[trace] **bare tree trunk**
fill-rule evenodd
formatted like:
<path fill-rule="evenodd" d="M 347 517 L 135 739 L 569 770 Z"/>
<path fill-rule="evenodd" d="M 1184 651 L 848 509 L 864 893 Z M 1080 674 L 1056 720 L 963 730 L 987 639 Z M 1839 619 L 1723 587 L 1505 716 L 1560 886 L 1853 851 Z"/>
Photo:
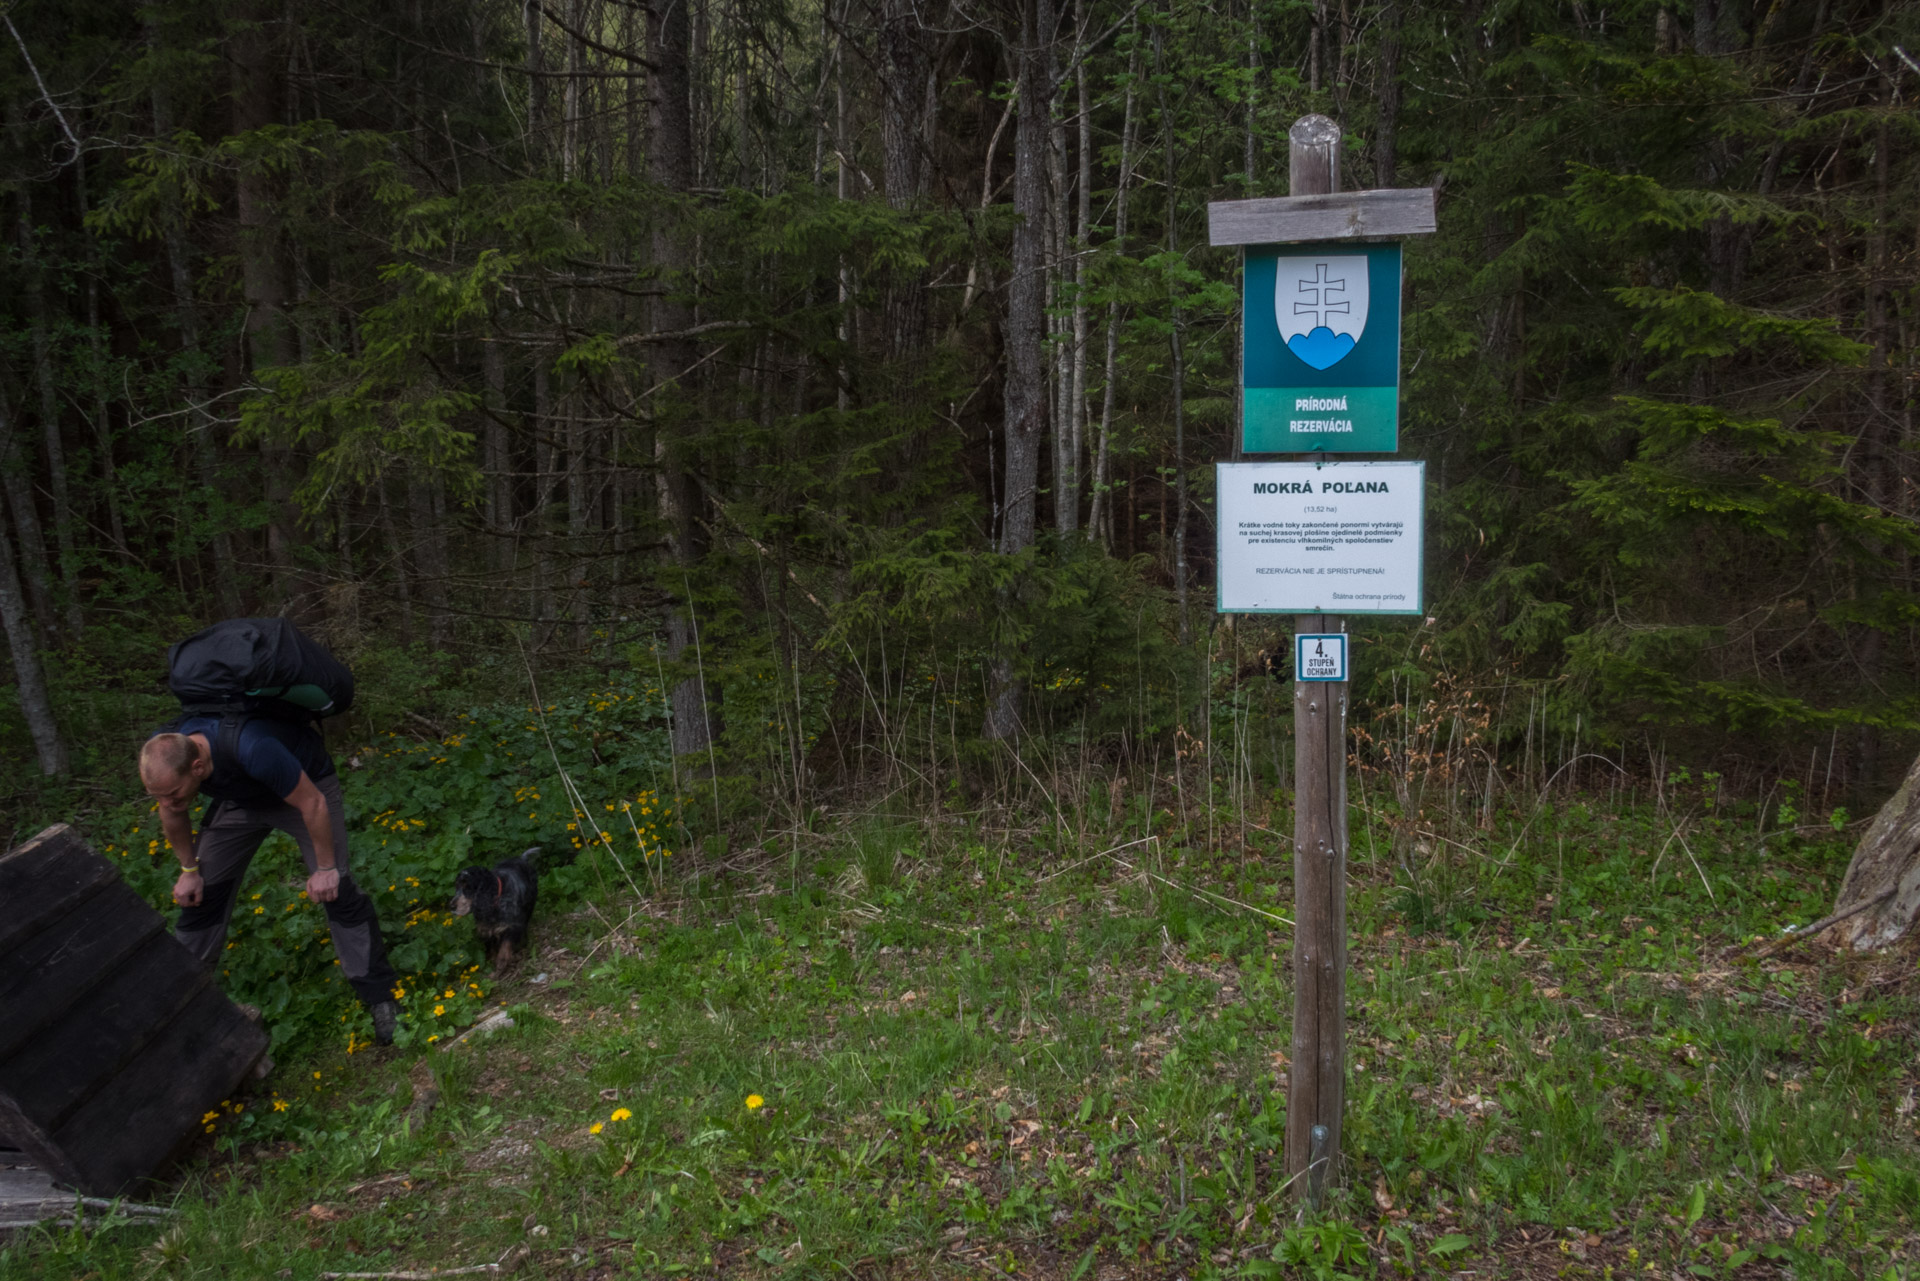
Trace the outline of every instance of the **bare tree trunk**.
<path fill-rule="evenodd" d="M 1323 86 L 1323 60 L 1326 35 L 1328 0 L 1313 0 L 1309 33 L 1308 58 L 1308 88 L 1311 93 L 1318 94 Z"/>
<path fill-rule="evenodd" d="M 991 205 L 994 192 L 992 177 L 995 159 L 1001 138 L 1017 104 L 1017 92 L 1007 103 L 985 149 L 982 167 L 979 208 L 983 216 Z M 977 295 L 980 272 L 979 255 L 975 254 L 970 260 L 966 282 L 950 335 L 957 334 L 961 320 L 967 315 Z"/>
<path fill-rule="evenodd" d="M 1051 365 L 1052 394 L 1050 398 L 1053 514 L 1056 533 L 1070 535 L 1077 524 L 1077 496 L 1073 493 L 1074 463 L 1070 453 L 1072 377 L 1071 316 L 1061 316 L 1059 306 L 1065 285 L 1071 235 L 1071 212 L 1068 199 L 1067 132 L 1062 113 L 1064 95 L 1058 72 L 1057 50 L 1049 48 L 1048 79 L 1057 92 L 1049 101 L 1047 304 Z"/>
<path fill-rule="evenodd" d="M 74 522 L 61 429 L 60 395 L 53 367 L 51 328 L 52 320 L 46 297 L 45 272 L 35 240 L 30 190 L 25 184 L 16 190 L 17 207 L 16 236 L 22 260 L 35 385 L 38 393 L 42 439 L 49 493 L 53 506 L 53 525 L 64 598 L 64 624 L 69 637 L 78 636 L 85 625 L 79 597 L 79 560 L 74 538 Z"/>
<path fill-rule="evenodd" d="M 185 432 L 187 448 L 200 484 L 211 493 L 218 487 L 218 443 L 215 437 L 217 422 L 209 407 L 211 387 L 188 371 L 182 391 L 191 405 Z M 162 236 L 176 299 L 177 321 L 186 368 L 193 371 L 208 354 L 200 350 L 201 337 L 184 237 L 171 219 Z M 230 534 L 222 528 L 213 533 L 209 544 L 213 555 L 217 598 L 222 611 L 230 618 L 242 614 L 237 563 Z"/>
<path fill-rule="evenodd" d="M 1120 305 L 1116 298 L 1108 303 L 1102 409 L 1094 474 L 1094 491 L 1089 521 L 1090 528 L 1103 538 L 1110 550 L 1115 546 L 1111 465 L 1111 438 L 1114 408 Z M 1116 188 L 1114 235 L 1110 251 L 1117 260 L 1125 255 L 1126 226 L 1135 130 L 1136 87 L 1139 81 L 1139 58 L 1137 46 L 1130 56 Z"/>
<path fill-rule="evenodd" d="M 884 0 L 882 39 L 884 53 L 882 118 L 884 151 L 884 186 L 889 205 L 898 211 L 914 208 L 924 197 L 926 181 L 922 156 L 927 62 L 915 0 Z M 895 357 L 914 352 L 924 345 L 928 314 L 923 272 L 894 271 L 888 288 L 886 338 Z"/>
<path fill-rule="evenodd" d="M 847 126 L 848 107 L 844 61 L 845 36 L 836 30 L 834 42 L 833 65 L 835 104 L 833 133 L 836 162 L 836 197 L 843 202 L 850 198 L 851 171 L 850 145 Z M 844 254 L 839 260 L 837 272 L 839 317 L 836 335 L 845 352 L 853 340 L 851 310 L 851 271 Z M 851 376 L 848 363 L 844 358 L 836 370 L 836 407 L 844 413 L 850 406 L 849 381 Z"/>
<path fill-rule="evenodd" d="M 672 750 L 678 755 L 710 751 L 713 743 L 713 718 L 703 677 L 690 575 L 704 552 L 698 509 L 699 493 L 673 438 L 679 406 L 691 399 L 693 389 L 682 384 L 696 358 L 691 342 L 673 341 L 654 345 L 652 366 L 659 511 L 667 530 L 669 557 L 680 581 L 669 583 L 669 590 L 679 590 L 683 597 L 667 618 L 667 658 L 681 664 L 692 651 L 694 671 L 677 682 L 670 694 Z M 653 73 L 649 85 L 649 177 L 668 192 L 684 196 L 695 183 L 691 87 L 691 28 L 687 0 L 652 0 L 647 10 L 647 56 Z M 662 292 L 652 302 L 652 326 L 657 331 L 677 332 L 691 326 L 692 308 L 674 295 L 692 261 L 682 230 L 664 218 L 654 224 L 650 254 Z"/>
<path fill-rule="evenodd" d="M 926 192 L 922 155 L 924 88 L 927 66 L 921 23 L 913 0 L 884 0 L 881 37 L 884 52 L 882 117 L 884 182 L 888 203 L 898 210 L 911 207 Z"/>
<path fill-rule="evenodd" d="M 1053 0 L 1023 0 L 1016 60 L 1019 101 L 1015 141 L 1015 216 L 1005 328 L 1006 368 L 1004 392 L 1004 511 L 998 552 L 1016 556 L 1032 544 L 1035 531 L 1039 448 L 1047 416 L 1043 359 L 1046 189 L 1045 159 L 1048 142 L 1047 52 L 1041 41 L 1051 39 L 1055 25 Z M 1005 740 L 1018 733 L 1021 715 L 1020 690 L 1015 678 L 1013 644 L 1003 639 L 990 665 L 987 709 L 982 734 L 988 740 Z"/>
<path fill-rule="evenodd" d="M 549 118 L 549 85 L 545 70 L 543 39 L 545 22 L 539 0 L 524 0 L 522 15 L 524 21 L 526 45 L 525 61 L 529 83 L 526 151 L 530 165 L 537 171 L 547 151 L 544 134 Z"/>
<path fill-rule="evenodd" d="M 99 273 L 92 265 L 100 261 L 96 242 L 86 222 L 89 205 L 84 156 L 75 157 L 73 168 L 78 207 L 89 259 L 84 288 L 87 328 L 91 366 L 87 380 L 96 448 L 99 452 L 100 476 L 110 535 L 117 550 L 123 555 L 129 555 L 118 487 L 107 393 L 108 365 L 100 316 Z"/>
<path fill-rule="evenodd" d="M 1078 531 L 1081 466 L 1085 445 L 1088 321 L 1087 289 L 1091 228 L 1092 140 L 1087 67 L 1083 63 L 1078 70 L 1078 183 L 1076 216 L 1077 234 L 1074 240 L 1074 295 L 1071 320 L 1072 345 L 1071 350 L 1067 468 L 1057 485 L 1062 492 L 1056 502 L 1065 509 L 1066 523 L 1059 526 L 1064 534 L 1072 534 Z"/>
<path fill-rule="evenodd" d="M 568 74 L 564 84 L 562 116 L 561 168 L 563 180 L 571 181 L 580 175 L 582 96 L 583 46 L 577 38 L 569 34 L 566 38 Z M 568 22 L 574 31 L 582 30 L 582 7 L 579 0 L 570 0 Z"/>
<path fill-rule="evenodd" d="M 630 78 L 623 82 L 623 99 L 625 143 L 625 168 L 629 176 L 638 178 L 645 170 L 644 104 L 639 82 Z M 635 14 L 632 6 L 623 6 L 620 13 L 619 38 L 621 49 L 637 48 L 639 42 L 635 25 Z"/>
<path fill-rule="evenodd" d="M 69 758 L 54 717 L 35 632 L 25 604 L 11 544 L 4 522 L 0 522 L 0 625 L 4 626 L 14 667 L 18 699 L 36 749 L 43 776 L 58 776 L 69 772 Z"/>
<path fill-rule="evenodd" d="M 1175 510 L 1173 524 L 1175 590 L 1178 612 L 1178 638 L 1185 645 L 1191 637 L 1188 583 L 1187 536 L 1188 481 L 1184 447 L 1184 364 L 1182 311 L 1176 296 L 1172 303 L 1170 340 L 1172 409 L 1174 429 Z M 1156 27 L 1154 48 L 1164 136 L 1165 174 L 1167 198 L 1167 239 L 1169 255 L 1179 255 L 1177 186 L 1175 180 L 1175 136 L 1166 94 L 1163 42 L 1160 29 Z"/>
<path fill-rule="evenodd" d="M 292 329 L 287 311 L 288 285 L 284 246 L 276 221 L 272 177 L 260 164 L 241 164 L 236 173 L 237 248 L 244 301 L 246 349 L 251 371 L 291 364 L 295 356 Z M 284 8 L 264 0 L 251 0 L 241 6 L 228 40 L 232 70 L 232 123 L 235 134 L 251 133 L 279 124 L 283 95 L 279 71 L 284 65 Z M 293 503 L 293 460 L 289 448 L 267 440 L 261 446 L 270 516 L 267 528 L 268 552 L 280 605 L 285 608 L 298 589 L 294 552 L 301 522 Z"/>
<path fill-rule="evenodd" d="M 501 342 L 490 341 L 483 344 L 483 373 L 487 412 L 484 429 L 484 453 L 486 477 L 485 516 L 490 538 L 489 564 L 497 573 L 510 569 L 512 561 L 510 533 L 513 522 L 513 491 L 511 471 L 511 453 L 506 424 L 506 386 L 505 353 Z"/>
<path fill-rule="evenodd" d="M 1384 31 L 1378 71 L 1378 98 L 1379 110 L 1375 148 L 1375 185 L 1381 188 L 1392 187 L 1397 169 L 1397 127 L 1401 96 L 1399 79 L 1400 39 L 1400 10 L 1397 0 L 1389 0 L 1382 7 L 1379 20 Z"/>
<path fill-rule="evenodd" d="M 451 643 L 448 585 L 449 561 L 444 514 L 444 482 L 438 477 L 413 474 L 407 480 L 407 497 L 416 570 L 419 580 L 421 598 L 427 614 L 429 644 L 435 651 L 444 651 Z"/>
<path fill-rule="evenodd" d="M 49 577 L 50 569 L 28 465 L 16 435 L 10 408 L 0 409 L 0 483 L 5 489 L 20 547 L 20 571 L 23 576 L 27 595 L 43 641 L 50 641 L 57 632 L 57 617 Z"/>
<path fill-rule="evenodd" d="M 394 595 L 400 611 L 400 632 L 404 643 L 411 644 L 415 636 L 415 624 L 412 601 L 412 584 L 408 561 L 411 550 L 400 538 L 387 493 L 386 479 L 382 476 L 373 482 L 377 498 L 378 518 L 393 570 L 395 588 Z"/>
<path fill-rule="evenodd" d="M 1253 0 L 1249 0 L 1247 22 L 1247 96 L 1244 115 L 1243 160 L 1244 177 L 1243 190 L 1246 196 L 1252 197 L 1256 194 L 1257 122 L 1259 75 L 1258 42 L 1259 26 L 1257 9 Z"/>
<path fill-rule="evenodd" d="M 587 430 L 580 417 L 580 399 L 577 393 L 568 397 L 566 438 L 567 458 L 569 577 L 571 584 L 569 613 L 572 619 L 576 649 L 584 653 L 590 646 L 590 593 L 588 584 L 592 574 L 589 538 L 593 520 L 594 493 L 588 469 Z"/>
<path fill-rule="evenodd" d="M 182 351 L 186 358 L 182 390 L 190 406 L 185 429 L 187 450 L 200 484 L 210 492 L 216 491 L 218 479 L 218 443 L 214 437 L 215 421 L 207 407 L 211 389 L 192 372 L 208 354 L 200 350 L 200 327 L 178 199 L 169 188 L 164 200 L 161 237 L 166 254 Z M 231 537 L 225 530 L 215 530 L 210 543 L 214 561 L 215 589 L 219 606 L 227 617 L 242 614 L 239 578 Z M 156 138 L 170 139 L 175 129 L 164 77 L 156 80 L 150 97 Z M 150 50 L 159 49 L 159 33 L 151 9 L 145 21 L 145 38 Z"/>
<path fill-rule="evenodd" d="M 1881 808 L 1854 853 L 1836 899 L 1833 915 L 1847 917 L 1837 923 L 1842 945 L 1858 950 L 1875 950 L 1889 946 L 1910 931 L 1920 913 L 1920 759 L 1915 760 L 1899 789 Z"/>
<path fill-rule="evenodd" d="M 1896 422 L 1890 401 L 1888 378 L 1891 353 L 1888 230 L 1891 141 L 1887 114 L 1881 115 L 1875 137 L 1873 222 L 1868 238 L 1865 300 L 1866 337 L 1870 347 L 1866 380 L 1867 418 L 1861 437 L 1860 465 L 1865 473 L 1863 487 L 1872 507 L 1889 514 L 1896 510 L 1894 497 L 1898 483 Z M 1862 678 L 1871 689 L 1881 685 L 1885 654 L 1885 632 L 1870 624 L 1863 626 L 1853 647 Z M 1855 787 L 1874 787 L 1878 781 L 1881 741 L 1878 727 L 1862 723 L 1855 733 Z M 1880 84 L 1882 111 L 1892 112 L 1892 80 L 1883 74 Z"/>
<path fill-rule="evenodd" d="M 558 470 L 552 427 L 555 415 L 551 390 L 551 377 L 545 358 L 536 351 L 533 385 L 534 403 L 532 427 L 535 486 L 534 500 L 527 526 L 533 545 L 532 581 L 527 614 L 542 624 L 550 622 L 556 614 L 551 590 L 554 579 L 551 524 L 550 518 Z M 538 633 L 539 641 L 544 642 L 548 629 L 542 628 Z"/>

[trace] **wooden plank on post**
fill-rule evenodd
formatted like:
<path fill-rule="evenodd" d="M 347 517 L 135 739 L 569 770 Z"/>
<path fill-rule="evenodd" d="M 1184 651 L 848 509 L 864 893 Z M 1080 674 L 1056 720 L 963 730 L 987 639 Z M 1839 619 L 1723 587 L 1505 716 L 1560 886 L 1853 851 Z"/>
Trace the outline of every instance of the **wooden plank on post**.
<path fill-rule="evenodd" d="M 1228 246 L 1374 238 L 1393 238 L 1436 231 L 1435 195 L 1431 188 L 1398 188 L 1311 196 L 1305 195 L 1212 202 L 1208 205 L 1210 245 Z"/>
<path fill-rule="evenodd" d="M 1294 843 L 1295 935 L 1293 954 L 1294 1006 L 1285 1144 L 1285 1171 L 1296 1193 L 1317 1207 L 1338 1161 L 1345 1085 L 1346 869 L 1346 682 L 1295 681 L 1296 764 Z M 1290 190 L 1297 198 L 1338 192 L 1341 134 L 1336 122 L 1317 114 L 1303 117 L 1290 128 Z M 1338 616 L 1304 615 L 1295 617 L 1296 632 L 1344 631 Z"/>

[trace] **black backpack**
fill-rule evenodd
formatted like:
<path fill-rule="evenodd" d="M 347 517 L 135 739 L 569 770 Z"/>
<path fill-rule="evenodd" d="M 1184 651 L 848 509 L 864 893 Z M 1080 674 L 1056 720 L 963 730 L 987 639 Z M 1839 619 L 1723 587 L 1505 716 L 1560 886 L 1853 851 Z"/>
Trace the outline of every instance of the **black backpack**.
<path fill-rule="evenodd" d="M 169 685 L 186 716 L 264 714 L 287 720 L 314 721 L 349 711 L 355 693 L 351 671 L 322 646 L 282 617 L 225 620 L 173 645 L 168 651 Z"/>

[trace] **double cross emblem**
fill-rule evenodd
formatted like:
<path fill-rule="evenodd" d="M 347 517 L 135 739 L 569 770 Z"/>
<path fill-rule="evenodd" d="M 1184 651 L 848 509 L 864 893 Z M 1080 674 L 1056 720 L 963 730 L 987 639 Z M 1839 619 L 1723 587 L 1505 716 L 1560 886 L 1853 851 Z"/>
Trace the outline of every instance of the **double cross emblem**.
<path fill-rule="evenodd" d="M 1335 302 L 1332 296 L 1346 294 L 1345 276 L 1329 279 L 1328 274 L 1330 265 L 1325 262 L 1315 262 L 1313 278 L 1300 278 L 1297 291 L 1306 297 L 1293 300 L 1294 316 L 1313 316 L 1314 327 L 1325 326 L 1331 328 L 1326 319 L 1333 314 L 1351 314 L 1351 301 L 1344 296 Z"/>

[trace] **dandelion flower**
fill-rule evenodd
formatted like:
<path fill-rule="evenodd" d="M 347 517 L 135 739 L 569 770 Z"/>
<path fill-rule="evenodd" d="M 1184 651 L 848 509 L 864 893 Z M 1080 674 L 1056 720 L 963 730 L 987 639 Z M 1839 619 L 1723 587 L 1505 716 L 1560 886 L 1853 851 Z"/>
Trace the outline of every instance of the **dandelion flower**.
<path fill-rule="evenodd" d="M 596 1135 L 602 1132 L 604 1128 L 603 1123 L 595 1121 L 589 1128 L 589 1133 Z"/>
<path fill-rule="evenodd" d="M 610 1119 L 615 1122 L 621 1122 L 630 1119 L 632 1115 L 631 1110 L 624 1108 L 619 1108 L 612 1113 Z"/>
<path fill-rule="evenodd" d="M 764 1106 L 765 1101 L 763 1097 L 757 1094 L 749 1094 L 745 1101 L 745 1105 L 748 1110 L 757 1110 Z"/>

